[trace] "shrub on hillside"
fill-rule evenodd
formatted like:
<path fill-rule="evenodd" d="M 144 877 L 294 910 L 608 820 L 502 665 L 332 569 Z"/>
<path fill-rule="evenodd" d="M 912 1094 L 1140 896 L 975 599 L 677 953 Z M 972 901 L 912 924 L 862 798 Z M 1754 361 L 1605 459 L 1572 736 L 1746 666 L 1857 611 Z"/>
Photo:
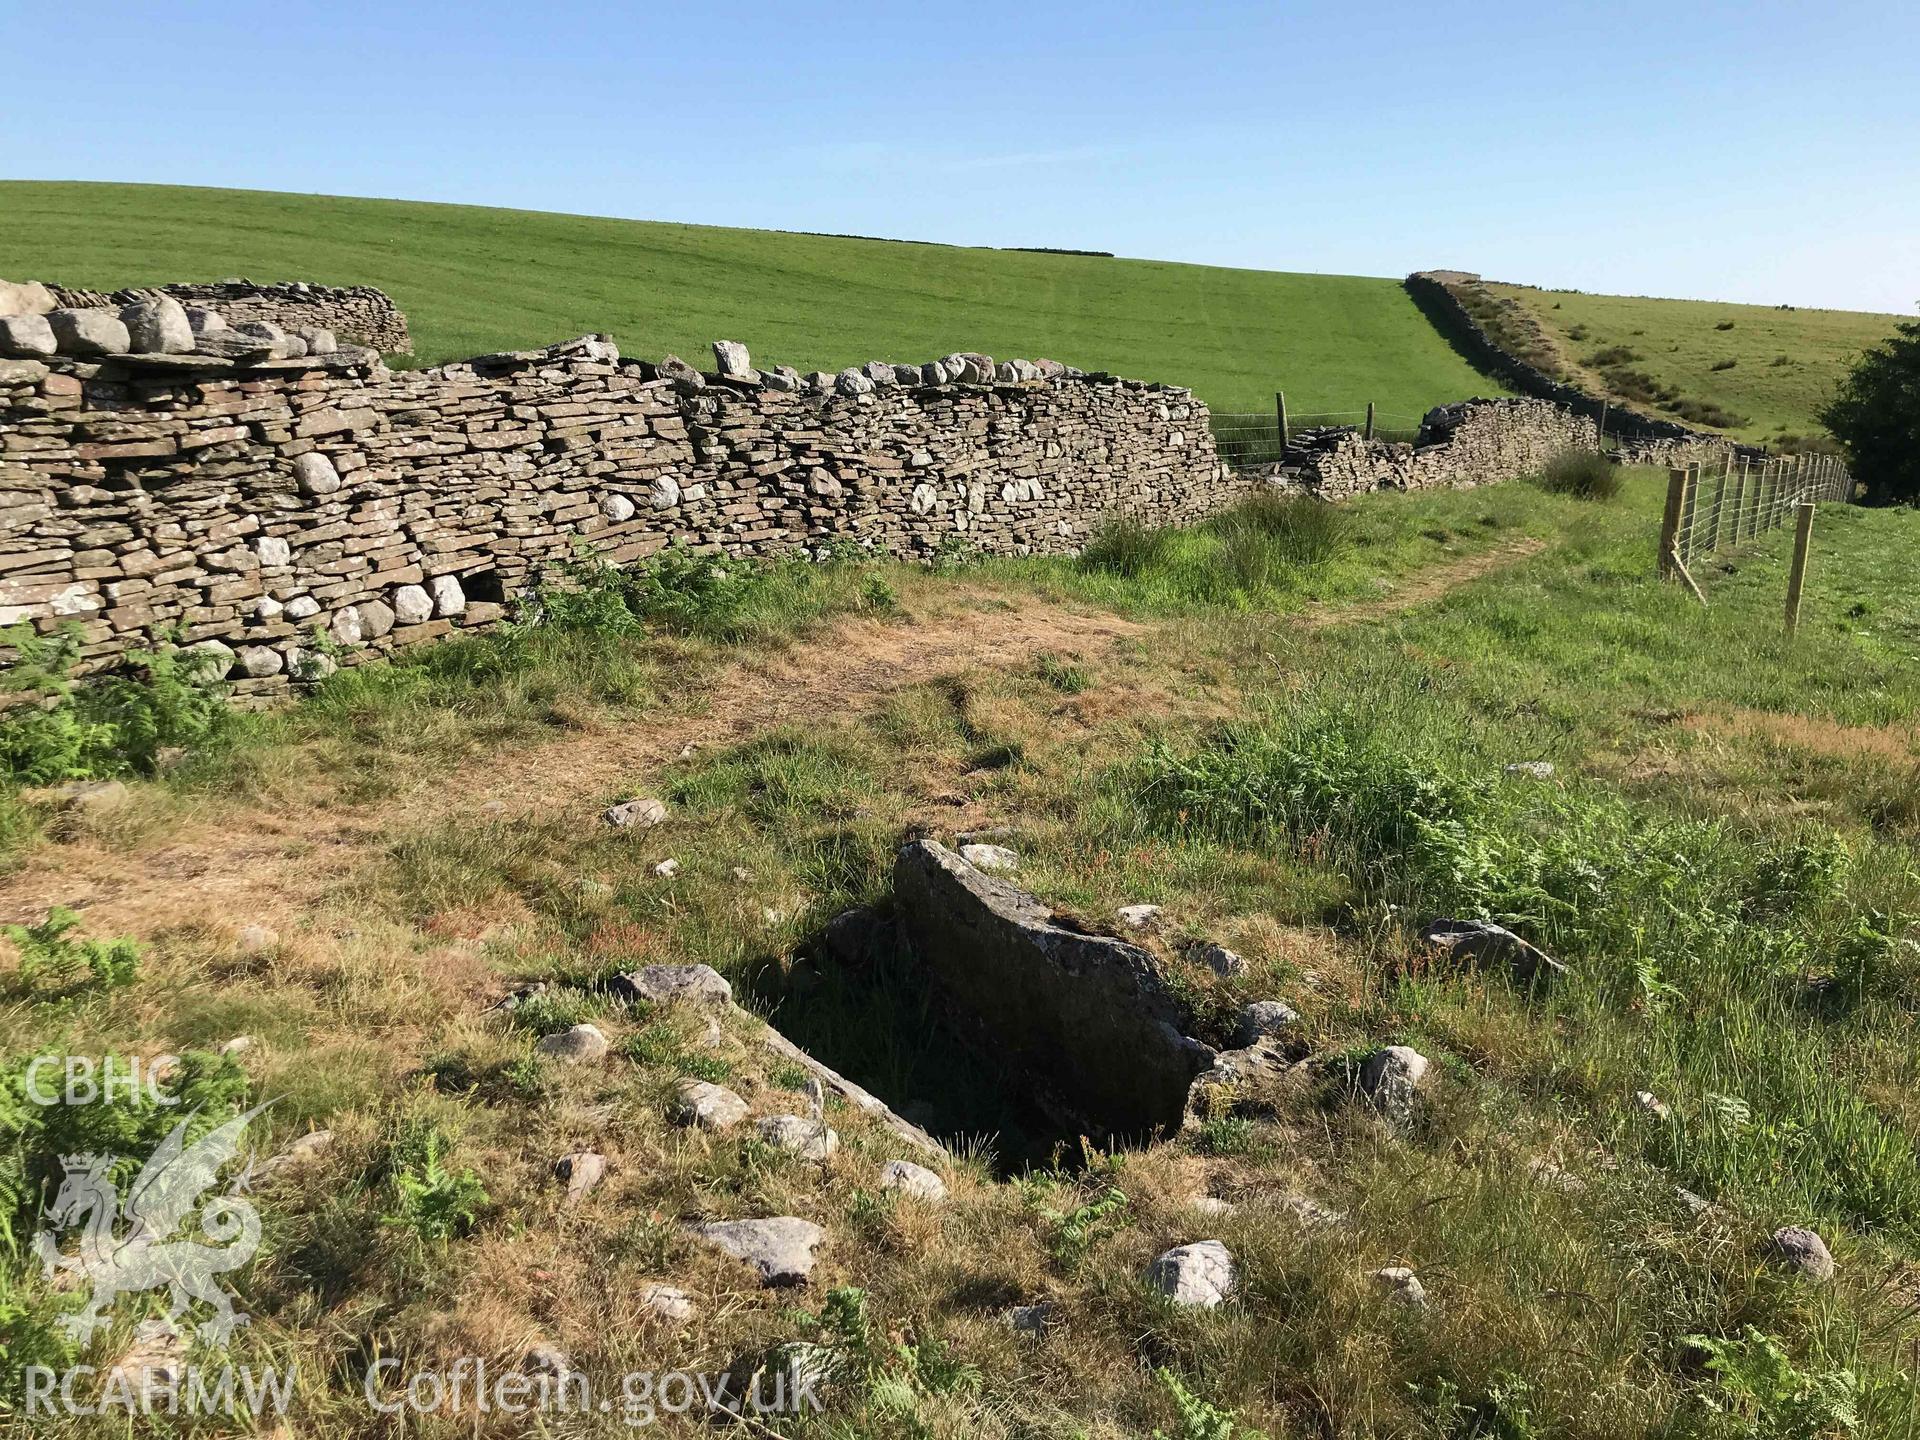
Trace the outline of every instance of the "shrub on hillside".
<path fill-rule="evenodd" d="M 1920 321 L 1904 321 L 1887 341 L 1863 353 L 1817 418 L 1843 443 L 1855 471 L 1861 476 L 1870 499 L 1884 503 L 1911 502 L 1920 497 Z"/>
<path fill-rule="evenodd" d="M 1604 454 L 1586 450 L 1568 450 L 1556 455 L 1543 470 L 1540 480 L 1542 487 L 1551 492 L 1589 500 L 1610 500 L 1620 492 L 1622 481 L 1618 467 Z"/>
<path fill-rule="evenodd" d="M 1715 403 L 1683 398 L 1666 402 L 1664 407 L 1688 423 L 1726 429 L 1736 429 L 1748 424 L 1748 417 L 1730 411 Z"/>

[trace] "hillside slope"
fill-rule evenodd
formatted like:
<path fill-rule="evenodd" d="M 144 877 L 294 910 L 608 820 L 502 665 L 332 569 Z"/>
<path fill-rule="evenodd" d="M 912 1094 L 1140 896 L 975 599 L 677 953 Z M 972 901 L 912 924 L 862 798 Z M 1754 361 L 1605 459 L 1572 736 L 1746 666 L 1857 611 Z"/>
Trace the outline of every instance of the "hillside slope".
<path fill-rule="evenodd" d="M 1538 352 L 1528 358 L 1583 388 L 1655 413 L 1672 414 L 1687 423 L 1723 429 L 1745 440 L 1776 443 L 1823 432 L 1814 416 L 1856 354 L 1890 335 L 1898 317 L 1870 313 L 1550 291 L 1521 285 L 1488 283 L 1483 288 L 1495 299 L 1513 302 L 1540 327 L 1551 363 Z"/>
<path fill-rule="evenodd" d="M 711 339 L 739 338 L 762 360 L 830 370 L 876 358 L 918 360 L 970 347 L 1003 356 L 1050 356 L 1076 365 L 1189 385 L 1218 410 L 1270 410 L 1275 388 L 1285 389 L 1294 412 L 1353 411 L 1372 399 L 1386 412 L 1414 416 L 1433 404 L 1502 391 L 1454 354 L 1393 280 L 1296 274 L 593 218 L 473 207 L 159 186 L 0 182 L 0 275 L 101 288 L 228 276 L 378 284 L 407 311 L 421 360 L 434 362 L 604 330 L 633 355 L 681 354 L 704 364 Z"/>

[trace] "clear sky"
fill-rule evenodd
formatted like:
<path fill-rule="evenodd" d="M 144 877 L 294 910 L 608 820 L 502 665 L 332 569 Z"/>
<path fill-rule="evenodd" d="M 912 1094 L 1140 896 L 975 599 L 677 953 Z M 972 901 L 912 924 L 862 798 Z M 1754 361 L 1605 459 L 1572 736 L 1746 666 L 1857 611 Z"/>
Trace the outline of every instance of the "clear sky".
<path fill-rule="evenodd" d="M 10 66 L 0 93 L 0 174 L 13 178 L 149 181 L 463 202 L 630 217 L 1006 245 L 1050 245 L 1255 268 L 1386 275 L 1439 266 L 1582 290 L 1913 312 L 1920 299 L 1920 4 L 1738 4 L 1221 4 L 743 3 L 570 4 L 564 0 L 211 3 L 0 0 Z"/>

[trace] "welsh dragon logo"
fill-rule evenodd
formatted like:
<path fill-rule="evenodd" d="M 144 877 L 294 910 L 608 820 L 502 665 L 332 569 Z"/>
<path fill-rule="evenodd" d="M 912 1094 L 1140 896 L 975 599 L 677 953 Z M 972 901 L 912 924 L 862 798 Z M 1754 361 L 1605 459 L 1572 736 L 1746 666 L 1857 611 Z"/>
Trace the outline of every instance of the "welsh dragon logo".
<path fill-rule="evenodd" d="M 223 1344 L 248 1317 L 236 1311 L 218 1277 L 245 1264 L 257 1250 L 262 1234 L 254 1205 L 242 1196 L 248 1176 L 238 1177 L 224 1194 L 200 1198 L 218 1182 L 219 1171 L 237 1155 L 246 1125 L 266 1108 L 264 1104 L 230 1120 L 189 1144 L 185 1137 L 197 1111 L 181 1120 L 152 1154 L 123 1199 L 110 1176 L 118 1156 L 91 1153 L 63 1156 L 64 1179 L 46 1216 L 52 1228 L 38 1231 L 33 1246 L 49 1280 L 66 1271 L 92 1286 L 86 1307 L 61 1321 L 72 1338 L 84 1342 L 105 1322 L 117 1296 L 168 1286 L 172 1300 L 165 1327 L 171 1329 L 196 1300 L 212 1307 L 215 1313 L 196 1328 L 208 1343 Z M 78 1226 L 81 1232 L 75 1253 L 63 1254 L 56 1235 Z M 174 1233 L 196 1218 L 204 1241 Z"/>

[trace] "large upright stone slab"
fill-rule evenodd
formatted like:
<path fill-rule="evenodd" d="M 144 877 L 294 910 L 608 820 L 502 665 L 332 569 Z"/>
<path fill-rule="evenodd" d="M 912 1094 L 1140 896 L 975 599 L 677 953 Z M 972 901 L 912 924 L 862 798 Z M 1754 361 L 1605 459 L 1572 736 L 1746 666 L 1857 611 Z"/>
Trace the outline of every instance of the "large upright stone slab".
<path fill-rule="evenodd" d="M 1114 937 L 1088 934 L 1058 923 L 1050 910 L 1030 894 L 981 871 L 935 841 L 918 841 L 899 851 L 894 870 L 896 901 L 905 938 L 947 1001 L 947 1013 L 991 1047 L 989 1052 L 1018 1073 L 1051 1112 L 1096 1139 L 1172 1133 L 1180 1126 L 1192 1080 L 1211 1065 L 1216 1052 L 1184 1033 L 1189 1019 L 1146 950 Z"/>

